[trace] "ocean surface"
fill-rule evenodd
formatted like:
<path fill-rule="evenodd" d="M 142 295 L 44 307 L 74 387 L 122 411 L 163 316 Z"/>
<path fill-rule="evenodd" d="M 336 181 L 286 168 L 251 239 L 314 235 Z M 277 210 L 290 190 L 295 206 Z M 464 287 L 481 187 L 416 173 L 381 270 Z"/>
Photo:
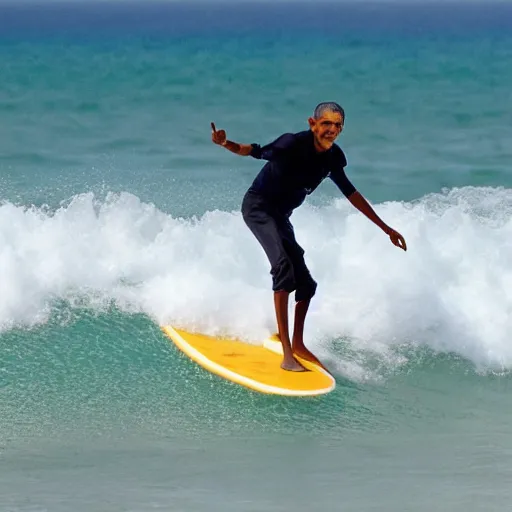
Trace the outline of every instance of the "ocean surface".
<path fill-rule="evenodd" d="M 212 511 L 509 511 L 512 493 L 512 3 L 219 3 L 0 3 L 0 512 Z M 409 251 L 400 251 L 326 180 L 291 217 L 318 288 L 306 322 L 305 341 L 335 374 L 338 384 L 334 393 L 315 399 L 294 399 L 257 394 L 207 373 L 182 355 L 160 331 L 163 324 L 234 336 L 255 344 L 276 329 L 267 258 L 243 222 L 240 211 L 241 198 L 261 167 L 261 161 L 237 156 L 211 143 L 211 121 L 234 141 L 265 144 L 283 133 L 303 130 L 317 102 L 338 101 L 346 110 L 345 130 L 337 141 L 348 157 L 347 175 L 384 221 L 404 235 Z"/>

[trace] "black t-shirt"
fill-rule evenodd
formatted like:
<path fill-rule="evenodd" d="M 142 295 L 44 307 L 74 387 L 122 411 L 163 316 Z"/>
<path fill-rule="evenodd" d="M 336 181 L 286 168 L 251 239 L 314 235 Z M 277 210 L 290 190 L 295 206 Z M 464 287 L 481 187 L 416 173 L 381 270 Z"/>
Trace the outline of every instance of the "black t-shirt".
<path fill-rule="evenodd" d="M 348 197 L 356 190 L 345 174 L 344 168 L 347 164 L 346 158 L 340 147 L 335 144 L 326 152 L 316 152 L 314 144 L 314 136 L 311 130 L 295 133 L 285 133 L 269 144 L 262 147 L 257 144 L 252 144 L 252 150 L 250 154 L 253 158 L 268 160 L 265 165 L 254 180 L 249 190 L 261 196 L 280 212 L 286 215 L 291 215 L 292 211 L 303 203 L 307 195 L 314 191 L 326 177 L 330 177 L 344 195 Z"/>

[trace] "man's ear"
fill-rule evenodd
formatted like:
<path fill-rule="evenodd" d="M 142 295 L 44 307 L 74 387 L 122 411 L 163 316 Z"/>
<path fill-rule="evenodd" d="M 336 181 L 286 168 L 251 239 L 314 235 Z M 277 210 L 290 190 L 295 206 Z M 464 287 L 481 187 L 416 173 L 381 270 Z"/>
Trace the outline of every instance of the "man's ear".
<path fill-rule="evenodd" d="M 315 126 L 316 122 L 316 121 L 313 117 L 309 117 L 308 122 L 309 125 L 311 129 Z"/>

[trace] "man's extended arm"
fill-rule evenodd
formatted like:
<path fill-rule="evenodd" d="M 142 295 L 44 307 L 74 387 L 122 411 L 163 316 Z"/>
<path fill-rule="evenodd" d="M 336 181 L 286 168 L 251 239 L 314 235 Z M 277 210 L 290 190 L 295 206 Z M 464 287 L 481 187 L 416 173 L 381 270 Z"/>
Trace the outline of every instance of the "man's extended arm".
<path fill-rule="evenodd" d="M 352 205 L 358 209 L 362 213 L 372 221 L 379 227 L 387 234 L 389 235 L 391 228 L 384 223 L 364 197 L 356 190 L 351 194 L 348 198 Z"/>
<path fill-rule="evenodd" d="M 252 144 L 242 144 L 227 140 L 225 130 L 216 130 L 214 122 L 211 123 L 212 133 L 212 142 L 222 146 L 234 153 L 242 156 L 246 156 L 250 155 L 252 148 Z"/>
<path fill-rule="evenodd" d="M 384 223 L 363 196 L 356 190 L 348 198 L 352 205 L 356 208 L 385 232 L 389 236 L 392 243 L 396 246 L 406 251 L 407 247 L 405 240 L 402 235 Z"/>
<path fill-rule="evenodd" d="M 364 197 L 359 193 L 347 177 L 343 169 L 346 164 L 346 160 L 343 154 L 343 159 L 339 167 L 333 172 L 331 172 L 330 176 L 340 190 L 348 199 L 355 208 L 356 208 L 385 232 L 389 236 L 392 243 L 405 251 L 407 250 L 406 242 L 402 235 L 391 228 L 384 223 Z"/>

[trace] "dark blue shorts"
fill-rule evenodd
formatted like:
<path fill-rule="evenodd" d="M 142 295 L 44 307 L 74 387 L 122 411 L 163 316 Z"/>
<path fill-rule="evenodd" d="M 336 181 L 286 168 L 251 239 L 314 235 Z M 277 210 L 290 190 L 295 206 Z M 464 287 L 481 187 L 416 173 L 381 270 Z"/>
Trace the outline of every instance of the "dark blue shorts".
<path fill-rule="evenodd" d="M 297 242 L 295 238 L 293 227 L 287 217 L 275 211 L 265 202 L 264 198 L 249 190 L 244 197 L 242 204 L 243 219 L 263 248 L 270 263 L 274 291 L 286 291 L 290 293 L 295 291 L 295 301 L 308 300 L 315 295 L 317 284 L 311 276 L 304 259 L 304 251 Z"/>

